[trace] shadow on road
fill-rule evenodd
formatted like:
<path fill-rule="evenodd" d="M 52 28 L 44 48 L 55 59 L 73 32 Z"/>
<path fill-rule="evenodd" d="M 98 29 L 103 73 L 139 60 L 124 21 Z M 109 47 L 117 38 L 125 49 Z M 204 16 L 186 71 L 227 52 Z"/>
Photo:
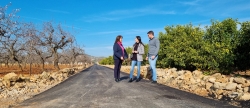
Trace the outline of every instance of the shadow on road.
<path fill-rule="evenodd" d="M 126 80 L 130 77 L 128 76 L 124 76 L 120 78 L 121 82 L 122 80 Z"/>

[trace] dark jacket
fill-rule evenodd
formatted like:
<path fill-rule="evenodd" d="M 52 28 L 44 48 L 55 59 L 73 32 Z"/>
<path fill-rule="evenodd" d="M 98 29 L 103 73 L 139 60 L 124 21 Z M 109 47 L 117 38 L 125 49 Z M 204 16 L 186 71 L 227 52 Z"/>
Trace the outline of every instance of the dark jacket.
<path fill-rule="evenodd" d="M 113 57 L 114 61 L 116 59 L 121 59 L 123 53 L 122 48 L 118 45 L 120 44 L 116 43 L 113 45 L 113 54 L 114 52 Z M 122 58 L 127 59 L 128 57 L 128 55 L 124 47 L 124 57 Z"/>

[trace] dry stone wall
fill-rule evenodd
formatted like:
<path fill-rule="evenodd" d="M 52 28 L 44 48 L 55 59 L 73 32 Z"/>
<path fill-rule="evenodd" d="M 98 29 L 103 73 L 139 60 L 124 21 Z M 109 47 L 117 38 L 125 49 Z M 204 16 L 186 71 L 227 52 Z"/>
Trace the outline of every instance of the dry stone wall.
<path fill-rule="evenodd" d="M 201 71 L 196 70 L 192 72 L 187 70 L 177 70 L 176 68 L 173 68 L 169 69 L 157 69 L 157 80 L 159 83 L 179 89 L 187 91 L 203 96 L 208 97 L 212 97 L 218 99 L 222 99 L 222 98 L 234 100 L 244 100 L 242 101 L 250 100 L 250 80 L 248 79 L 243 78 L 239 77 L 232 77 L 219 74 L 221 73 L 216 73 L 212 75 L 208 76 L 202 74 L 204 73 Z M 145 79 L 151 79 L 151 75 L 152 77 L 151 71 L 148 66 L 142 66 L 141 69 L 141 74 L 140 76 Z M 129 73 L 130 71 L 130 66 L 122 66 L 121 70 L 124 72 Z M 138 74 L 137 73 L 137 69 L 135 66 L 134 75 Z M 114 68 L 114 66 L 110 65 L 104 65 L 107 67 Z"/>
<path fill-rule="evenodd" d="M 88 67 L 84 66 L 85 67 L 79 67 L 67 68 L 60 70 L 57 72 L 45 72 L 45 71 L 40 74 L 29 76 L 20 74 L 20 75 L 15 74 L 14 72 L 6 74 L 4 77 L 0 78 L 0 107 L 3 108 L 5 107 L 8 108 L 9 106 L 27 99 L 52 87 L 63 81 L 69 77 L 75 74 Z"/>

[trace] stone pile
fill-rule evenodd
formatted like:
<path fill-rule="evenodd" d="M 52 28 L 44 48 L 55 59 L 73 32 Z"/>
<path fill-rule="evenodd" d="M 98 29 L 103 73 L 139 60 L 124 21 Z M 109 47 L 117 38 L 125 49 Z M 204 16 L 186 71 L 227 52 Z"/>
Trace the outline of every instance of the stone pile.
<path fill-rule="evenodd" d="M 232 77 L 223 75 L 219 73 L 216 73 L 212 75 L 208 76 L 204 75 L 201 71 L 196 70 L 192 72 L 187 70 L 179 70 L 179 72 L 176 68 L 172 68 L 170 69 L 157 69 L 157 81 L 161 84 L 162 84 L 193 93 L 203 96 L 208 97 L 212 97 L 217 99 L 221 99 L 242 100 L 250 100 L 250 80 L 248 79 L 243 78 L 239 77 Z M 148 66 L 142 66 L 141 69 L 141 77 L 147 79 L 151 79 L 151 71 Z M 130 71 L 130 66 L 122 66 L 121 71 L 129 73 Z M 137 74 L 137 70 L 135 67 L 134 74 L 135 75 Z M 115 66 L 109 65 L 111 66 L 106 66 L 112 68 Z"/>
<path fill-rule="evenodd" d="M 21 97 L 19 96 L 25 96 L 20 100 L 24 100 L 28 98 L 29 94 L 30 94 L 30 96 L 41 92 L 63 81 L 69 77 L 70 76 L 78 72 L 80 72 L 76 70 L 81 70 L 85 68 L 83 67 L 76 67 L 72 68 L 66 68 L 61 70 L 57 72 L 45 72 L 45 71 L 41 74 L 37 75 L 27 76 L 21 75 L 23 74 L 18 75 L 12 72 L 7 74 L 2 78 L 0 78 L 0 99 L 9 98 L 11 98 L 16 99 Z"/>

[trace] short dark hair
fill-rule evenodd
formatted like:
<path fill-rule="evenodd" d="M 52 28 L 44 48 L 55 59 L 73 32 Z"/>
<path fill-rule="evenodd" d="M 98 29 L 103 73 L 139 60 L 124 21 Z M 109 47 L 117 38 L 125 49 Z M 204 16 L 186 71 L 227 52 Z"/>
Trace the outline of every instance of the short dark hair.
<path fill-rule="evenodd" d="M 152 34 L 154 37 L 154 33 L 152 30 L 148 31 L 147 35 L 148 34 Z"/>
<path fill-rule="evenodd" d="M 124 37 L 122 35 L 118 35 L 116 38 L 115 43 L 119 42 L 121 37 L 122 38 Z"/>

